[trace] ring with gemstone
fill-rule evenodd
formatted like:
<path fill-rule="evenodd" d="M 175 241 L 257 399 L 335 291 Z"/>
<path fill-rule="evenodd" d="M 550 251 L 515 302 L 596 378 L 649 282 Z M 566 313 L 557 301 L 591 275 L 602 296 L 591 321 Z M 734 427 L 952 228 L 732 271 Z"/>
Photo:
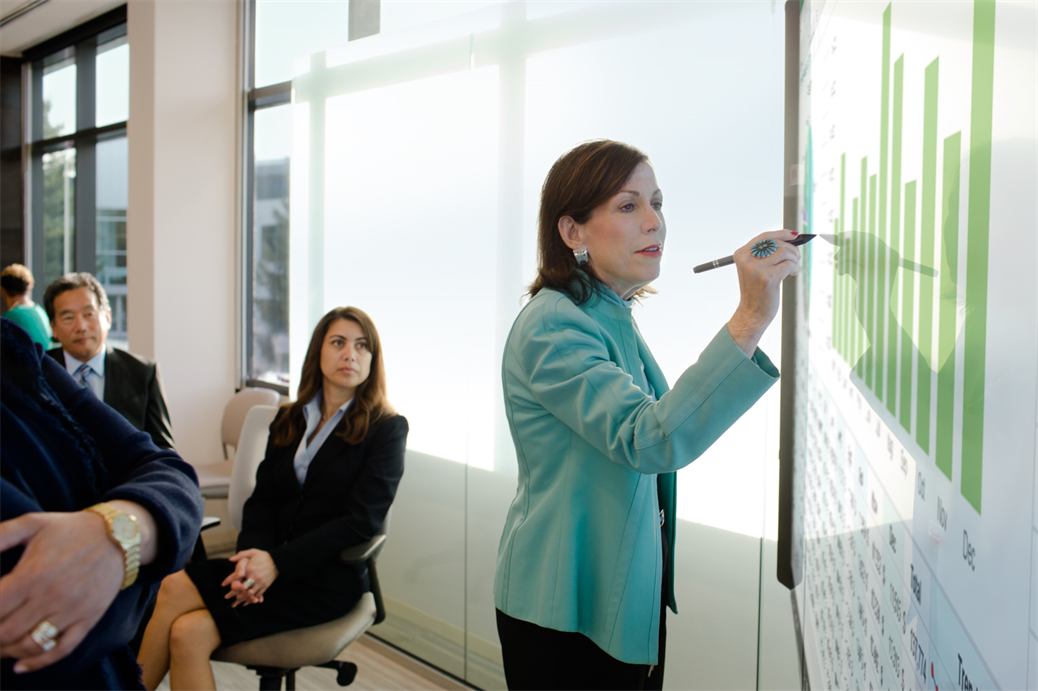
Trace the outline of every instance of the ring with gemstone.
<path fill-rule="evenodd" d="M 46 652 L 52 650 L 56 645 L 55 639 L 58 634 L 58 629 L 47 620 L 41 620 L 31 632 L 30 637 Z"/>
<path fill-rule="evenodd" d="M 756 242 L 751 248 L 751 253 L 758 258 L 764 258 L 769 256 L 775 252 L 777 248 L 775 241 L 770 239 L 766 239 Z"/>

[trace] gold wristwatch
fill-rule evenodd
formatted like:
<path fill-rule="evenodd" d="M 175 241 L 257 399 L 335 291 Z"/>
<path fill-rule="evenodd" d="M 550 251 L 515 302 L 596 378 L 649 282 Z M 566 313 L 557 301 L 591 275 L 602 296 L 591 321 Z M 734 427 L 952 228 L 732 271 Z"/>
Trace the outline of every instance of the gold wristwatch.
<path fill-rule="evenodd" d="M 84 509 L 102 516 L 105 522 L 108 536 L 123 552 L 125 571 L 124 580 L 120 590 L 126 589 L 136 581 L 138 575 L 140 562 L 140 550 L 141 536 L 136 516 L 122 512 L 106 503 L 100 503 Z"/>

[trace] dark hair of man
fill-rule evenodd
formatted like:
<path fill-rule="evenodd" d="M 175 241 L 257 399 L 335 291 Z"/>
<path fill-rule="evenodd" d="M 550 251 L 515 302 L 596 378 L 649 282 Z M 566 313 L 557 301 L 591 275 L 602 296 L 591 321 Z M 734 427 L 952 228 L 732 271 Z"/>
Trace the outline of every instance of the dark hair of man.
<path fill-rule="evenodd" d="M 103 287 L 92 274 L 85 272 L 79 273 L 68 273 L 52 282 L 47 288 L 44 294 L 44 308 L 52 322 L 56 319 L 54 303 L 55 299 L 64 292 L 81 288 L 89 288 L 95 295 L 101 313 L 110 312 L 110 303 Z"/>
<path fill-rule="evenodd" d="M 578 305 L 585 304 L 603 285 L 594 272 L 594 257 L 589 255 L 589 262 L 581 267 L 576 261 L 572 249 L 567 246 L 560 235 L 559 220 L 568 215 L 578 224 L 587 223 L 596 209 L 621 191 L 639 164 L 649 161 L 647 155 L 630 145 L 610 140 L 594 140 L 580 144 L 560 157 L 552 166 L 543 184 L 538 221 L 538 275 L 528 289 L 528 294 L 533 297 L 542 289 L 549 288 L 565 293 Z M 636 298 L 653 291 L 646 287 L 635 293 Z"/>
<path fill-rule="evenodd" d="M 325 338 L 330 327 L 336 320 L 345 319 L 357 323 L 366 336 L 372 358 L 368 378 L 358 386 L 344 419 L 345 427 L 338 435 L 350 444 L 358 444 L 364 440 L 372 423 L 395 413 L 387 398 L 386 379 L 379 334 L 370 317 L 363 311 L 355 307 L 337 307 L 328 312 L 315 327 L 304 361 L 296 401 L 282 405 L 284 411 L 271 427 L 273 443 L 277 446 L 286 446 L 298 440 L 305 431 L 307 425 L 302 410 L 322 387 L 321 354 Z"/>
<path fill-rule="evenodd" d="M 0 286 L 11 298 L 23 296 L 34 285 L 34 280 L 32 275 L 28 268 L 23 265 L 15 263 L 3 269 L 0 273 Z"/>

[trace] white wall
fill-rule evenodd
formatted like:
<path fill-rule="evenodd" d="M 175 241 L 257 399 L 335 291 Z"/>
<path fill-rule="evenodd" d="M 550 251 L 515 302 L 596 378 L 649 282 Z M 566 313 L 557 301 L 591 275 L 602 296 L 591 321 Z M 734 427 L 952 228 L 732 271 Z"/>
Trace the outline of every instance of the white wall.
<path fill-rule="evenodd" d="M 135 0 L 128 5 L 128 36 L 131 49 L 130 69 L 128 250 L 129 338 L 130 349 L 160 362 L 178 450 L 186 460 L 196 463 L 220 459 L 220 426 L 223 407 L 236 386 L 237 257 L 236 234 L 238 200 L 236 163 L 239 120 L 238 43 L 239 3 L 233 1 Z"/>

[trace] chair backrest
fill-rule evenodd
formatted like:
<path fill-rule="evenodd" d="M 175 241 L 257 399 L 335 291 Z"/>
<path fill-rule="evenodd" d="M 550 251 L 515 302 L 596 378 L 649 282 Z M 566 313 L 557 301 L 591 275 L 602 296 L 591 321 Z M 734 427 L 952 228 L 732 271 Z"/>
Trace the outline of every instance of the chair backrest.
<path fill-rule="evenodd" d="M 269 432 L 269 428 L 279 408 L 275 405 L 255 405 L 247 412 L 242 425 L 228 492 L 228 512 L 232 523 L 237 530 L 241 531 L 242 510 L 245 502 L 254 491 L 257 468 L 264 458 Z"/>
<path fill-rule="evenodd" d="M 243 424 L 250 409 L 257 405 L 268 406 L 277 406 L 280 401 L 280 395 L 275 391 L 271 389 L 252 387 L 245 387 L 238 392 L 226 403 L 222 421 L 222 443 L 226 446 L 238 447 Z"/>

